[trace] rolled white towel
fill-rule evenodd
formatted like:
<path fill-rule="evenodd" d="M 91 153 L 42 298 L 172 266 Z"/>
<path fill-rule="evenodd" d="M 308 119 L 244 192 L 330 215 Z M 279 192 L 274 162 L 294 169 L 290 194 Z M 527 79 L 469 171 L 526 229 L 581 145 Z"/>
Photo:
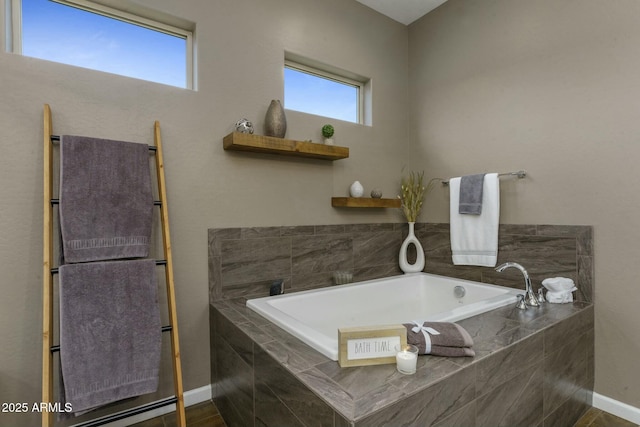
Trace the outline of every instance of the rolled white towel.
<path fill-rule="evenodd" d="M 555 277 L 553 278 L 547 278 L 542 281 L 542 285 L 550 291 L 548 292 L 564 292 L 572 290 L 575 290 L 575 284 L 573 280 L 569 278 L 559 277 Z"/>
<path fill-rule="evenodd" d="M 552 292 L 554 291 L 548 291 L 545 296 L 546 300 L 550 303 L 569 303 L 573 302 L 573 291 L 578 290 L 575 286 L 571 289 L 566 291 Z"/>

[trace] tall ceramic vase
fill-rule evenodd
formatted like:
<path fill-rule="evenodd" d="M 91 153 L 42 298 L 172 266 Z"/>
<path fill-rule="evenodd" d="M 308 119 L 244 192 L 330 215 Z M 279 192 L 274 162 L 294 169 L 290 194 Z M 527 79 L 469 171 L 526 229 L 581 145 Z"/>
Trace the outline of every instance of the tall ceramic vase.
<path fill-rule="evenodd" d="M 265 135 L 281 138 L 285 137 L 287 126 L 285 112 L 279 100 L 272 100 L 267 110 L 265 118 L 264 127 Z"/>
<path fill-rule="evenodd" d="M 408 235 L 401 245 L 399 256 L 399 263 L 401 270 L 405 273 L 417 273 L 423 271 L 425 264 L 425 258 L 423 249 L 419 241 L 415 235 L 414 228 L 415 222 L 409 222 L 409 231 Z M 410 264 L 407 258 L 407 252 L 408 248 L 412 243 L 415 247 L 416 251 L 416 260 L 414 264 Z"/>

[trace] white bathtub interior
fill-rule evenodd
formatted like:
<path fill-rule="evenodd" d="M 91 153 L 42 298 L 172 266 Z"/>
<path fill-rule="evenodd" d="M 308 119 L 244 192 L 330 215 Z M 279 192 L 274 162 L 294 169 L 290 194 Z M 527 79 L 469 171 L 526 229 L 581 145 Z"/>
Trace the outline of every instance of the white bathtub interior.
<path fill-rule="evenodd" d="M 334 361 L 338 359 L 338 328 L 357 326 L 368 326 L 407 323 L 413 321 L 457 321 L 515 302 L 522 290 L 425 273 L 415 273 L 300 292 L 247 300 L 247 306 Z M 454 291 L 455 286 L 463 286 L 466 292 L 463 298 L 456 298 Z"/>

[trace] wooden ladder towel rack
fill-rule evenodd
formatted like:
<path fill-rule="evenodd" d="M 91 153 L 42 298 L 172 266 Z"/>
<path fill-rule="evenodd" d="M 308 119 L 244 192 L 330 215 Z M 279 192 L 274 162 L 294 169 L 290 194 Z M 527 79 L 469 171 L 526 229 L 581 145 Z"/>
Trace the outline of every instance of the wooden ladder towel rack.
<path fill-rule="evenodd" d="M 164 266 L 168 309 L 169 325 L 163 327 L 161 331 L 170 333 L 175 396 L 86 422 L 75 426 L 98 426 L 172 404 L 176 405 L 177 427 L 186 427 L 179 342 L 173 273 L 173 269 L 163 157 L 160 125 L 157 120 L 154 125 L 154 146 L 150 146 L 150 151 L 154 151 L 159 199 L 154 205 L 159 206 L 164 256 L 164 260 L 157 260 L 155 264 Z M 51 110 L 49 104 L 44 104 L 44 150 L 43 247 L 43 347 L 42 382 L 42 403 L 54 403 L 54 387 L 53 354 L 59 350 L 59 346 L 54 345 L 54 283 L 53 276 L 58 273 L 58 268 L 54 266 L 54 207 L 60 201 L 54 197 L 53 173 L 54 169 L 53 142 L 60 139 L 53 134 Z M 42 427 L 50 427 L 54 425 L 54 412 L 42 411 Z"/>

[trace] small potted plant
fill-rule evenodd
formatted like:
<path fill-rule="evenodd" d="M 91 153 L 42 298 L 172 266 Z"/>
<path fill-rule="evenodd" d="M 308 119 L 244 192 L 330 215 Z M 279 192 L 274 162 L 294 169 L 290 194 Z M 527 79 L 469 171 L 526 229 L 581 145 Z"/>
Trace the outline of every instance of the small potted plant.
<path fill-rule="evenodd" d="M 333 126 L 329 124 L 327 124 L 322 127 L 322 134 L 324 138 L 324 144 L 329 145 L 334 145 L 333 136 L 335 131 Z"/>

